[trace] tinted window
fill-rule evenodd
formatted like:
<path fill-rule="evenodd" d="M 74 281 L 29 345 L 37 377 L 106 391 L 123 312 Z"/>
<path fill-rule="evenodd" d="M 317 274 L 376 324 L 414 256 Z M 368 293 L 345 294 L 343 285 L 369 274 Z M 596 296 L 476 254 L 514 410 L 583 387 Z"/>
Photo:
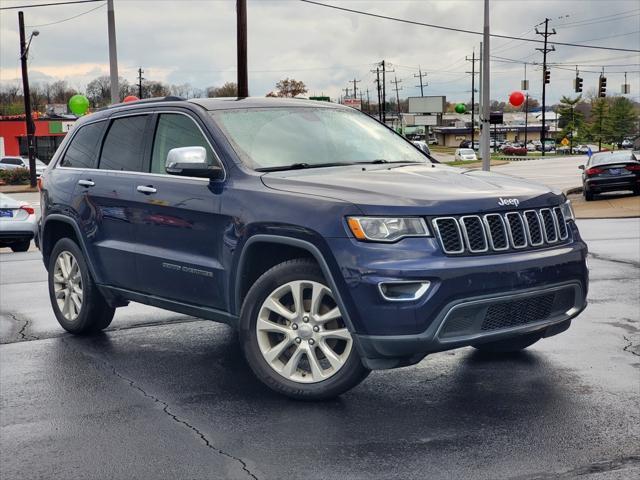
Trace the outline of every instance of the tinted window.
<path fill-rule="evenodd" d="M 151 165 L 151 173 L 166 173 L 165 167 L 167 155 L 170 149 L 176 148 L 194 146 L 200 146 L 205 148 L 207 152 L 207 159 L 209 164 L 215 164 L 214 158 L 215 158 L 210 146 L 197 125 L 193 120 L 185 115 L 179 114 L 161 114 L 159 118 L 155 136 Z"/>
<path fill-rule="evenodd" d="M 108 131 L 103 145 L 99 168 L 109 170 L 143 171 L 145 133 L 145 129 L 148 116 L 145 115 L 115 119 L 112 123 Z"/>
<path fill-rule="evenodd" d="M 23 165 L 22 161 L 20 159 L 12 158 L 3 158 L 1 162 L 2 163 L 12 165 Z"/>
<path fill-rule="evenodd" d="M 60 165 L 65 167 L 86 168 L 97 168 L 98 146 L 104 126 L 104 122 L 98 122 L 81 127 L 73 137 L 70 144 Z"/>

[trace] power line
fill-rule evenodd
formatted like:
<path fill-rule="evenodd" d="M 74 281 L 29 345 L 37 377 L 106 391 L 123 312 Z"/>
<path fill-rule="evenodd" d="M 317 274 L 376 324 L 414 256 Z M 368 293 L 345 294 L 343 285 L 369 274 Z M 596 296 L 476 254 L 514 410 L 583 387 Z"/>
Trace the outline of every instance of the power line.
<path fill-rule="evenodd" d="M 33 25 L 26 26 L 29 28 L 39 28 L 58 24 L 71 20 L 90 13 L 106 6 L 106 3 L 103 4 L 82 13 L 73 16 L 57 21 L 45 24 Z"/>
<path fill-rule="evenodd" d="M 23 9 L 28 8 L 42 7 L 63 5 L 76 4 L 99 2 L 106 1 L 104 0 L 75 0 L 73 1 L 68 1 L 53 3 L 40 4 L 36 4 L 16 6 L 4 7 L 0 7 L 0 10 Z"/>
<path fill-rule="evenodd" d="M 298 0 L 301 2 L 338 10 L 372 17 L 382 19 L 395 21 L 403 23 L 440 29 L 445 30 L 478 35 L 483 35 L 483 33 L 475 31 L 426 23 L 371 13 L 323 3 L 311 0 Z M 586 45 L 563 42 L 548 42 L 548 44 L 584 48 L 619 51 L 640 52 L 638 49 L 630 49 L 590 45 Z M 513 36 L 497 34 L 490 34 L 491 37 L 514 40 L 519 40 L 536 43 L 546 43 L 542 40 L 523 38 Z"/>
<path fill-rule="evenodd" d="M 618 20 L 616 17 L 640 11 L 640 9 L 636 8 L 631 10 L 603 16 L 599 17 L 594 17 L 573 22 L 562 23 L 557 26 L 565 28 L 572 28 L 594 24 L 601 23 Z M 638 14 L 630 16 L 637 16 Z"/>

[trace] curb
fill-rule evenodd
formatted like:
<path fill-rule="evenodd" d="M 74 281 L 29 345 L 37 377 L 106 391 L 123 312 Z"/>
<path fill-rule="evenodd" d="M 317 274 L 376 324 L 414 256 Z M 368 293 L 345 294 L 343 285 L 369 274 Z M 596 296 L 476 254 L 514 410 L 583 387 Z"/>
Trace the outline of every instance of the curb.
<path fill-rule="evenodd" d="M 580 187 L 573 187 L 563 190 L 563 192 L 565 195 L 566 196 L 573 194 L 581 194 L 583 191 L 583 187 L 579 186 Z"/>
<path fill-rule="evenodd" d="M 38 188 L 33 186 L 33 188 L 28 185 L 0 185 L 0 192 L 8 194 L 15 193 L 33 193 L 38 192 Z"/>

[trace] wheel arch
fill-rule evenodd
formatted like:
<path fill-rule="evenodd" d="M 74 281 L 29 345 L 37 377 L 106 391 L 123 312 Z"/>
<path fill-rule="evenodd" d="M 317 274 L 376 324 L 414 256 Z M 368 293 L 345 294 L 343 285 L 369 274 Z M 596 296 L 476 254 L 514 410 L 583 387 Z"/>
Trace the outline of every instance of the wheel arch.
<path fill-rule="evenodd" d="M 268 245 L 270 249 L 288 247 L 286 251 L 291 253 L 299 252 L 303 255 L 284 257 L 273 256 L 267 257 L 273 260 L 264 264 L 273 263 L 272 267 L 291 258 L 310 258 L 316 261 L 332 291 L 337 304 L 340 308 L 345 322 L 352 333 L 355 331 L 347 309 L 330 268 L 324 256 L 318 247 L 311 242 L 297 238 L 266 234 L 257 234 L 248 239 L 244 245 L 238 264 L 235 277 L 234 304 L 235 312 L 239 313 L 245 296 L 251 286 L 254 275 L 247 274 L 250 268 L 248 264 L 255 253 L 260 249 L 256 247 Z"/>
<path fill-rule="evenodd" d="M 59 214 L 51 214 L 46 217 L 42 227 L 42 232 L 40 240 L 43 259 L 46 268 L 48 268 L 50 255 L 56 242 L 61 238 L 69 238 L 75 242 L 79 247 L 84 255 L 84 259 L 89 269 L 93 279 L 97 279 L 93 264 L 89 255 L 87 255 L 87 251 L 83 236 L 81 234 L 80 229 L 75 220 L 67 216 Z"/>

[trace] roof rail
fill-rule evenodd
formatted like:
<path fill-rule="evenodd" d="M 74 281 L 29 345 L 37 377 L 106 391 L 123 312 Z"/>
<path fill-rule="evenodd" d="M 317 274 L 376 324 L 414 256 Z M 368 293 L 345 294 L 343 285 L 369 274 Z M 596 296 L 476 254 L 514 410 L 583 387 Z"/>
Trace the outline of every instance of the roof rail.
<path fill-rule="evenodd" d="M 151 103 L 155 103 L 173 101 L 186 101 L 186 99 L 182 97 L 176 96 L 167 96 L 165 97 L 159 97 L 144 99 L 128 102 L 122 102 L 114 104 L 109 105 L 103 108 L 108 109 L 113 108 L 125 105 L 133 105 Z"/>

